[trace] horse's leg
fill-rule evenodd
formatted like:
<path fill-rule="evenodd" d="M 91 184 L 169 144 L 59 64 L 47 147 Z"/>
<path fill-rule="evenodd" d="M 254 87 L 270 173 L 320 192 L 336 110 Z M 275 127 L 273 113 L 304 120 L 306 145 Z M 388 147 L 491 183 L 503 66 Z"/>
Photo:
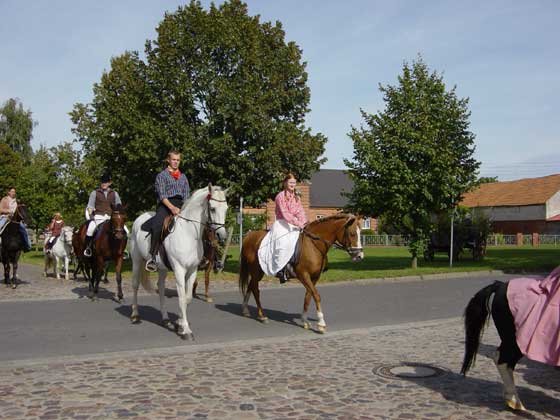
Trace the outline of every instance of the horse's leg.
<path fill-rule="evenodd" d="M 170 320 L 167 312 L 165 308 L 165 286 L 167 271 L 165 270 L 158 270 L 158 291 L 160 302 L 160 311 L 162 319 L 162 324 L 165 328 L 169 328 L 170 324 Z"/>
<path fill-rule="evenodd" d="M 9 264 L 8 257 L 7 255 L 3 258 L 4 272 L 4 281 L 6 285 L 7 286 L 8 286 L 10 279 L 10 268 Z"/>
<path fill-rule="evenodd" d="M 178 266 L 173 269 L 175 275 L 177 292 L 180 311 L 180 316 L 177 334 L 183 339 L 190 339 L 194 337 L 188 323 L 186 311 L 187 307 L 187 302 L 186 283 L 187 285 L 186 276 L 187 274 L 184 268 Z M 190 284 L 191 288 L 194 281 L 194 276 L 196 276 L 196 271 L 194 271 L 194 275 L 189 273 L 189 278 L 193 277 Z M 191 290 L 191 300 L 192 298 L 192 289 Z"/>
<path fill-rule="evenodd" d="M 105 283 L 109 283 L 108 276 L 109 267 L 110 261 L 106 261 L 104 264 L 103 269 L 103 282 Z"/>
<path fill-rule="evenodd" d="M 306 289 L 306 299 L 308 293 L 312 296 L 315 302 L 317 312 L 317 316 L 318 320 L 317 327 L 318 332 L 323 333 L 326 331 L 326 324 L 324 319 L 324 315 L 322 311 L 321 298 L 314 284 L 318 281 L 318 278 L 311 279 L 309 273 L 305 272 L 303 273 L 299 273 L 298 277 L 305 287 Z M 306 321 L 306 314 L 305 299 L 304 302 L 304 313 L 305 317 L 304 322 Z"/>
<path fill-rule="evenodd" d="M 60 280 L 59 265 L 60 264 L 59 257 L 55 255 L 54 255 L 54 271 L 56 279 Z"/>
<path fill-rule="evenodd" d="M 12 266 L 12 289 L 16 289 L 17 288 L 18 280 L 17 272 L 18 268 L 18 261 L 21 254 L 21 251 L 17 251 L 14 256 L 14 258 Z"/>
<path fill-rule="evenodd" d="M 132 284 L 133 294 L 132 301 L 131 322 L 136 324 L 140 322 L 138 307 L 138 292 L 140 281 L 140 276 L 146 274 L 142 273 L 143 267 L 143 262 L 142 258 L 133 254 L 132 275 Z"/>
<path fill-rule="evenodd" d="M 265 324 L 269 322 L 268 318 L 265 315 L 261 304 L 260 297 L 259 282 L 262 278 L 264 274 L 259 266 L 251 271 L 251 280 L 249 284 L 248 290 L 244 300 L 244 305 L 248 313 L 248 308 L 246 304 L 249 299 L 249 292 L 252 292 L 256 302 L 257 306 L 257 319 L 261 322 Z"/>
<path fill-rule="evenodd" d="M 48 275 L 49 257 L 48 253 L 47 255 L 46 253 L 44 256 L 44 277 L 47 277 Z"/>
<path fill-rule="evenodd" d="M 118 292 L 117 293 L 118 302 L 120 303 L 123 301 L 124 297 L 122 289 L 122 275 L 121 273 L 122 271 L 123 255 L 119 255 L 121 256 L 117 256 L 115 263 L 116 279 Z"/>
<path fill-rule="evenodd" d="M 69 259 L 68 255 L 65 255 L 63 261 L 64 259 L 64 266 L 65 276 L 65 280 L 69 280 Z"/>
<path fill-rule="evenodd" d="M 303 310 L 302 315 L 302 321 L 303 325 L 302 325 L 304 329 L 308 329 L 310 328 L 310 324 L 307 316 L 310 302 L 312 295 L 310 291 L 306 289 L 306 294 L 305 294 Z"/>
<path fill-rule="evenodd" d="M 493 357 L 495 363 L 503 381 L 504 389 L 504 397 L 506 405 L 513 410 L 525 411 L 525 407 L 521 401 L 517 392 L 513 375 L 514 369 L 518 361 L 522 358 L 522 354 L 516 342 L 515 327 L 513 316 L 511 313 L 507 299 L 507 285 L 497 290 L 492 305 L 492 316 L 500 337 L 501 343 Z"/>
<path fill-rule="evenodd" d="M 205 271 L 205 294 L 206 302 L 211 303 L 213 302 L 213 298 L 211 297 L 209 293 L 209 289 L 210 273 L 212 272 L 214 265 L 213 257 L 212 257 Z"/>

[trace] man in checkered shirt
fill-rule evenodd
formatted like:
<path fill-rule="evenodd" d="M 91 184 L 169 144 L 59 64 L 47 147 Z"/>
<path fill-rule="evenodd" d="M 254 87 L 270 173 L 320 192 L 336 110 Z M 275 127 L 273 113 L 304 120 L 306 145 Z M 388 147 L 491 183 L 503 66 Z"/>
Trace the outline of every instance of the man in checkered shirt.
<path fill-rule="evenodd" d="M 180 172 L 179 167 L 181 155 L 176 151 L 170 151 L 167 156 L 167 167 L 157 175 L 155 183 L 155 188 L 158 198 L 158 203 L 155 216 L 152 220 L 151 233 L 151 242 L 150 253 L 151 257 L 146 263 L 145 269 L 151 272 L 157 271 L 156 256 L 158 251 L 163 224 L 165 217 L 170 214 L 177 215 L 180 211 L 184 201 L 190 196 L 190 187 L 186 175 Z"/>

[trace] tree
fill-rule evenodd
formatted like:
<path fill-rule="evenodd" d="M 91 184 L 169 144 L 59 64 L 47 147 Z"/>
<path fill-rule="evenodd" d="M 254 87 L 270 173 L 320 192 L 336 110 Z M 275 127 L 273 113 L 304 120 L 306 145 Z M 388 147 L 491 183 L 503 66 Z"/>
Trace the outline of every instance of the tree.
<path fill-rule="evenodd" d="M 487 183 L 492 183 L 499 182 L 497 176 L 493 176 L 495 177 L 481 177 L 477 180 L 477 184 L 479 185 Z"/>
<path fill-rule="evenodd" d="M 183 153 L 182 167 L 195 187 L 203 186 L 209 182 L 231 188 L 232 196 L 243 195 L 248 204 L 259 204 L 276 192 L 283 173 L 290 170 L 303 180 L 319 168 L 326 138 L 320 134 L 312 134 L 304 124 L 310 98 L 305 65 L 301 60 L 301 50 L 294 42 L 285 42 L 281 23 L 260 22 L 259 16 L 248 16 L 247 5 L 238 0 L 232 0 L 206 10 L 196 0 L 172 13 L 167 13 L 157 28 L 158 38 L 145 44 L 146 61 L 140 60 L 138 52 L 127 52 L 111 61 L 111 68 L 94 87 L 94 98 L 91 104 L 76 104 L 71 114 L 77 139 L 82 143 L 87 156 L 111 171 L 125 201 L 129 202 L 133 212 L 153 207 L 155 198 L 153 184 L 156 173 L 162 169 L 167 152 L 175 148 Z"/>
<path fill-rule="evenodd" d="M 14 152 L 10 146 L 4 143 L 0 143 L 0 196 L 4 196 L 9 187 L 17 187 L 18 181 L 18 176 L 21 172 L 23 167 L 22 159 L 18 153 Z"/>
<path fill-rule="evenodd" d="M 32 114 L 30 110 L 24 110 L 22 104 L 16 99 L 11 98 L 4 103 L 0 110 L 0 143 L 6 144 L 15 152 L 21 155 L 25 162 L 31 158 L 32 150 L 31 145 L 32 133 L 35 123 L 32 118 Z"/>
<path fill-rule="evenodd" d="M 350 207 L 363 214 L 376 216 L 383 215 L 386 221 L 411 237 L 412 268 L 416 268 L 418 255 L 422 253 L 426 237 L 432 228 L 433 215 L 448 211 L 455 207 L 463 193 L 469 189 L 476 180 L 476 173 L 480 164 L 474 158 L 474 134 L 468 130 L 469 124 L 468 98 L 458 99 L 454 88 L 448 91 L 441 77 L 435 71 L 431 73 L 420 57 L 411 65 L 405 62 L 397 85 L 379 86 L 386 108 L 374 115 L 361 111 L 367 127 L 353 128 L 349 134 L 354 146 L 354 159 L 345 161 L 355 185 L 350 197 Z"/>

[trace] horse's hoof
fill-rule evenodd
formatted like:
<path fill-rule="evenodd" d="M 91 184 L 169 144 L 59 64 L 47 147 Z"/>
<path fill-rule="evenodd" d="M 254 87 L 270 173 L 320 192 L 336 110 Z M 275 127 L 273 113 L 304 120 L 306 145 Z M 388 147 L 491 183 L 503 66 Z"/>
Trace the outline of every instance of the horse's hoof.
<path fill-rule="evenodd" d="M 179 334 L 179 336 L 182 340 L 186 341 L 190 341 L 194 342 L 195 341 L 193 333 L 186 333 L 184 334 Z"/>
<path fill-rule="evenodd" d="M 140 324 L 140 319 L 139 315 L 134 315 L 132 316 L 131 317 L 131 323 L 134 324 Z"/>
<path fill-rule="evenodd" d="M 309 330 L 310 328 L 310 324 L 308 322 L 304 322 L 302 326 L 303 328 L 304 329 Z"/>
<path fill-rule="evenodd" d="M 161 321 L 161 325 L 165 328 L 169 330 L 171 330 L 175 328 L 169 319 L 165 319 Z"/>
<path fill-rule="evenodd" d="M 324 326 L 318 325 L 317 327 L 317 331 L 322 334 L 324 334 L 326 331 L 326 326 Z"/>
<path fill-rule="evenodd" d="M 45 271 L 43 274 L 43 277 L 47 277 L 47 273 Z"/>
<path fill-rule="evenodd" d="M 511 409 L 515 411 L 527 411 L 521 401 L 514 397 L 510 398 L 511 399 L 506 400 L 506 406 Z"/>
<path fill-rule="evenodd" d="M 12 284 L 12 289 L 16 289 L 17 287 L 17 285 L 16 284 Z"/>
<path fill-rule="evenodd" d="M 262 324 L 267 324 L 269 323 L 269 319 L 266 317 L 261 317 L 263 318 L 258 318 L 259 322 L 264 323 Z"/>
<path fill-rule="evenodd" d="M 251 317 L 249 309 L 247 307 L 243 307 L 242 312 L 242 316 L 247 317 Z"/>
<path fill-rule="evenodd" d="M 213 301 L 214 301 L 212 297 L 207 297 L 206 300 L 207 303 L 213 303 Z"/>

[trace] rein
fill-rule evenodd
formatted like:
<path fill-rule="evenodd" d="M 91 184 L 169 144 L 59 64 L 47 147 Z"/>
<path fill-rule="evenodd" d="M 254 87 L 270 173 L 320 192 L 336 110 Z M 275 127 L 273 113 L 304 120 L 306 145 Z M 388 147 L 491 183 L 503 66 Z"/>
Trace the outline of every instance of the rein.
<path fill-rule="evenodd" d="M 304 228 L 301 232 L 311 239 L 313 244 L 320 253 L 325 257 L 328 252 L 328 249 L 332 246 L 338 249 L 341 249 L 347 252 L 351 256 L 353 257 L 363 251 L 363 248 L 359 247 L 352 247 L 350 243 L 348 228 L 346 224 L 350 219 L 349 217 L 345 223 L 344 239 L 342 244 L 336 240 L 334 242 L 330 242 L 319 236 L 309 232 Z M 316 246 L 314 241 L 320 241 L 326 246 L 326 250 L 323 252 Z M 339 230 L 341 229 L 335 230 L 335 237 Z"/>
<path fill-rule="evenodd" d="M 226 199 L 222 200 L 211 197 L 211 193 L 208 194 L 207 201 L 207 220 L 204 224 L 203 222 L 185 217 L 178 213 L 175 217 L 186 221 L 203 225 L 210 228 L 214 232 L 221 227 L 225 227 L 225 223 L 213 222 L 211 216 L 210 201 L 214 201 L 222 203 L 226 203 Z M 215 228 L 211 226 L 218 226 Z"/>

